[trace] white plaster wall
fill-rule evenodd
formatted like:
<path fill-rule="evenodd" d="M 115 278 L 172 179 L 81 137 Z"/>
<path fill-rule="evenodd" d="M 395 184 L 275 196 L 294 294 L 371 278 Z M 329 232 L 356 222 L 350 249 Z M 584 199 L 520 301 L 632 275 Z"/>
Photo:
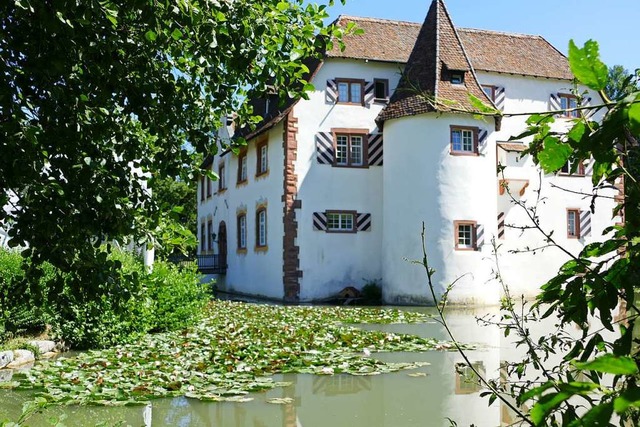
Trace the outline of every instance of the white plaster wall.
<path fill-rule="evenodd" d="M 283 255 L 283 225 L 282 221 L 283 205 L 282 201 L 283 187 L 283 148 L 282 144 L 283 127 L 281 123 L 268 132 L 268 175 L 256 177 L 257 153 L 255 140 L 249 141 L 247 154 L 248 184 L 237 185 L 238 156 L 230 152 L 222 156 L 216 155 L 212 167 L 217 174 L 219 164 L 224 161 L 227 189 L 221 193 L 217 192 L 217 182 L 213 183 L 215 193 L 212 198 L 199 203 L 198 215 L 199 225 L 213 217 L 214 230 L 217 234 L 220 221 L 225 221 L 227 228 L 228 267 L 226 275 L 217 277 L 218 286 L 226 290 L 279 299 L 283 297 L 282 265 Z M 256 214 L 257 206 L 262 203 L 267 203 L 267 238 L 268 250 L 263 252 L 255 250 L 256 238 Z M 245 208 L 247 217 L 247 252 L 242 254 L 237 251 L 237 211 Z M 218 246 L 214 244 L 214 252 L 218 253 Z"/>
<path fill-rule="evenodd" d="M 424 268 L 402 261 L 421 259 L 420 227 L 423 220 L 427 228 L 427 247 L 439 297 L 450 283 L 457 281 L 450 295 L 451 303 L 497 304 L 502 293 L 500 284 L 495 280 L 496 257 L 491 244 L 492 237 L 497 235 L 497 212 L 506 211 L 506 223 L 519 227 L 532 226 L 528 213 L 513 203 L 508 194 L 500 196 L 496 165 L 496 141 L 505 141 L 524 130 L 526 116 L 505 117 L 500 131 L 490 133 L 486 150 L 481 157 L 458 157 L 449 155 L 449 124 L 479 126 L 492 130 L 491 122 L 482 124 L 462 116 L 444 115 L 424 115 L 393 120 L 385 123 L 385 139 L 393 149 L 385 152 L 384 181 L 383 279 L 385 301 L 400 303 L 430 303 Z M 513 180 L 510 186 L 515 198 L 530 207 L 535 206 L 543 228 L 553 232 L 557 241 L 575 255 L 588 243 L 601 237 L 602 230 L 611 223 L 611 211 L 614 206 L 612 199 L 597 199 L 592 217 L 592 236 L 579 239 L 568 239 L 566 231 L 566 208 L 590 209 L 591 177 L 541 176 L 529 155 L 516 163 L 515 154 L 509 154 L 504 178 Z M 533 250 L 547 244 L 539 231 L 508 228 L 504 240 L 497 241 L 502 276 L 513 292 L 533 296 L 569 257 L 559 249 Z M 506 87 L 506 113 L 530 113 L 547 111 L 550 93 L 570 92 L 569 82 L 500 75 L 479 74 L 480 83 Z M 478 252 L 455 252 L 453 220 L 473 220 L 485 226 L 485 246 Z M 554 126 L 558 130 L 566 129 L 570 121 L 560 118 Z M 519 192 L 525 180 L 530 183 L 521 197 Z M 554 189 L 553 184 L 567 188 L 570 192 Z M 523 250 L 527 253 L 512 253 Z"/>
<path fill-rule="evenodd" d="M 576 256 L 586 244 L 602 239 L 602 231 L 611 224 L 611 213 L 614 207 L 612 191 L 600 192 L 604 197 L 595 200 L 595 212 L 592 216 L 592 236 L 576 239 L 567 239 L 566 208 L 578 208 L 585 212 L 590 209 L 591 197 L 575 193 L 592 194 L 591 176 L 582 177 L 542 174 L 529 155 L 516 161 L 517 153 L 511 153 L 507 155 L 508 165 L 504 172 L 504 178 L 526 179 L 530 183 L 522 197 L 518 193 L 518 183 L 513 184 L 512 195 L 530 208 L 535 207 L 543 229 L 553 233 L 554 240 Z M 498 195 L 498 211 L 505 211 L 505 239 L 499 240 L 500 269 L 505 282 L 514 293 L 533 297 L 538 293 L 540 286 L 556 274 L 560 266 L 568 260 L 569 256 L 558 248 L 533 250 L 547 245 L 543 236 L 538 230 L 523 230 L 519 228 L 533 225 L 531 219 L 525 210 L 515 204 L 510 195 Z M 497 74 L 478 73 L 480 84 L 503 86 L 506 94 L 505 113 L 525 113 L 546 112 L 549 107 L 549 97 L 551 93 L 570 93 L 573 86 L 570 82 L 555 80 Z M 504 117 L 501 130 L 495 136 L 497 141 L 505 141 L 525 130 L 527 116 Z M 560 131 L 566 130 L 571 123 L 569 119 L 558 117 L 552 129 Z M 594 105 L 601 100 L 596 93 L 588 91 Z M 594 116 L 595 121 L 602 118 L 601 112 Z M 522 141 L 527 145 L 532 139 Z"/>
<path fill-rule="evenodd" d="M 6 214 L 12 215 L 19 207 L 19 199 L 17 195 L 12 190 L 7 190 L 8 202 L 2 208 Z M 10 223 L 0 223 L 0 247 L 5 248 L 9 247 L 8 243 L 10 238 L 9 233 L 11 227 Z"/>
<path fill-rule="evenodd" d="M 450 151 L 450 125 L 476 126 L 491 130 L 492 122 L 480 122 L 467 116 L 444 114 L 407 117 L 385 123 L 385 135 L 394 149 L 385 154 L 384 183 L 383 280 L 384 301 L 405 304 L 422 304 L 432 302 L 424 268 L 406 260 L 422 260 L 421 228 L 424 221 L 426 228 L 426 245 L 431 265 L 436 271 L 434 279 L 439 298 L 450 283 L 457 282 L 450 296 L 454 301 L 481 304 L 497 301 L 498 292 L 495 283 L 486 283 L 491 273 L 490 264 L 485 261 L 490 254 L 489 244 L 476 251 L 455 251 L 454 220 L 472 220 L 485 227 L 485 234 L 489 236 L 496 232 L 496 210 L 495 141 L 490 133 L 486 149 L 478 156 L 451 156 Z"/>
<path fill-rule="evenodd" d="M 349 128 L 368 129 L 371 134 L 376 130 L 375 119 L 385 104 L 376 103 L 368 107 L 325 103 L 326 80 L 338 78 L 351 78 L 372 81 L 376 78 L 388 79 L 391 92 L 396 88 L 399 78 L 400 65 L 350 60 L 328 59 L 313 80 L 316 89 L 307 101 L 301 101 L 295 108 L 294 113 L 298 120 L 298 156 L 296 164 L 299 192 L 298 197 L 302 202 L 302 209 L 297 210 L 298 232 L 298 243 L 300 247 L 300 268 L 303 272 L 300 297 L 304 301 L 319 299 L 333 295 L 347 286 L 361 287 L 369 280 L 381 279 L 382 195 L 382 166 L 372 166 L 368 168 L 338 168 L 317 163 L 315 136 L 320 131 L 329 132 L 333 128 Z M 372 226 L 370 231 L 348 234 L 327 233 L 313 230 L 313 213 L 328 210 L 351 210 L 372 215 Z M 385 155 L 390 146 L 385 143 Z"/>

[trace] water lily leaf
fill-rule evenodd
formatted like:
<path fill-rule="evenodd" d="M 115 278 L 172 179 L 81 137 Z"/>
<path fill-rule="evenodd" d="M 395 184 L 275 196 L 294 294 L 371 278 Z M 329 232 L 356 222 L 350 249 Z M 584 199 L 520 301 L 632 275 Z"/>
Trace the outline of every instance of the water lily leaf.
<path fill-rule="evenodd" d="M 445 346 L 455 348 L 451 344 L 412 335 L 397 334 L 354 327 L 363 324 L 419 323 L 430 321 L 431 316 L 420 313 L 389 309 L 322 307 L 287 307 L 245 304 L 227 301 L 213 301 L 199 324 L 186 331 L 149 335 L 138 342 L 100 351 L 92 351 L 76 356 L 38 365 L 27 375 L 15 376 L 11 387 L 40 391 L 50 404 L 84 404 L 117 405 L 142 404 L 150 399 L 179 396 L 206 401 L 225 401 L 244 402 L 252 399 L 247 393 L 289 386 L 290 382 L 275 382 L 271 375 L 283 373 L 304 373 L 332 375 L 375 375 L 423 366 L 428 363 L 387 363 L 364 356 L 367 352 L 411 351 L 422 352 Z"/>
<path fill-rule="evenodd" d="M 294 402 L 294 399 L 289 397 L 285 397 L 283 398 L 270 398 L 266 400 L 267 403 L 276 404 L 290 404 Z"/>

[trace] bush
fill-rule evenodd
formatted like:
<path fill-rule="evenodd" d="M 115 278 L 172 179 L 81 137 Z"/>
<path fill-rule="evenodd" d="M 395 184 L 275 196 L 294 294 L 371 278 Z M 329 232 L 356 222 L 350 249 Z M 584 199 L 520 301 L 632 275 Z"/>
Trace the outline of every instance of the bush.
<path fill-rule="evenodd" d="M 22 266 L 23 259 L 19 253 L 4 250 L 0 250 L 0 339 L 38 328 L 43 329 L 46 324 L 50 324 L 52 336 L 77 349 L 102 348 L 132 341 L 149 332 L 158 332 L 188 327 L 200 317 L 208 296 L 195 268 L 184 268 L 163 262 L 155 262 L 153 272 L 147 273 L 141 259 L 130 253 L 115 251 L 104 258 L 104 269 L 92 273 L 100 275 L 100 284 L 97 289 L 86 289 L 71 285 L 78 278 L 63 274 L 49 265 L 43 267 L 40 281 L 34 286 L 28 286 Z"/>
<path fill-rule="evenodd" d="M 100 297 L 84 302 L 66 288 L 65 303 L 55 314 L 51 331 L 75 348 L 102 348 L 132 341 L 149 332 L 159 332 L 185 328 L 193 324 L 201 315 L 208 298 L 196 269 L 183 268 L 160 261 L 156 262 L 151 273 L 147 272 L 141 260 L 133 254 L 119 251 L 111 254 L 108 259 L 115 267 L 100 290 Z"/>
<path fill-rule="evenodd" d="M 382 305 L 382 289 L 379 284 L 378 280 L 371 280 L 366 283 L 363 287 L 361 291 L 362 298 L 362 302 L 367 305 Z"/>
<path fill-rule="evenodd" d="M 47 322 L 44 302 L 47 295 L 45 283 L 55 274 L 52 265 L 44 264 L 40 270 L 40 280 L 31 283 L 27 280 L 23 266 L 23 259 L 20 253 L 14 250 L 0 249 L 0 343 L 14 336 L 29 333 L 38 333 L 45 329 Z"/>
<path fill-rule="evenodd" d="M 148 277 L 147 283 L 149 296 L 154 304 L 154 320 L 152 330 L 157 331 L 175 330 L 187 327 L 201 317 L 208 295 L 205 286 L 201 284 L 196 266 L 180 267 L 164 262 L 156 262 L 153 271 Z"/>

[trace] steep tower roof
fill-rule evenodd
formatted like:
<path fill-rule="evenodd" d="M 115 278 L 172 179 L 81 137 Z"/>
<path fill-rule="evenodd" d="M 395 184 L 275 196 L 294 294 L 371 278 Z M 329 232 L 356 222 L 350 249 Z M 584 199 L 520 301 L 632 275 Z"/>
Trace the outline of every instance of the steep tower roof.
<path fill-rule="evenodd" d="M 424 23 L 421 28 L 405 69 L 404 74 L 388 105 L 379 115 L 377 120 L 380 124 L 386 120 L 436 111 L 445 112 L 450 111 L 477 112 L 469 100 L 470 93 L 491 106 L 492 102 L 486 95 L 479 84 L 460 37 L 452 22 L 443 0 L 433 0 Z"/>

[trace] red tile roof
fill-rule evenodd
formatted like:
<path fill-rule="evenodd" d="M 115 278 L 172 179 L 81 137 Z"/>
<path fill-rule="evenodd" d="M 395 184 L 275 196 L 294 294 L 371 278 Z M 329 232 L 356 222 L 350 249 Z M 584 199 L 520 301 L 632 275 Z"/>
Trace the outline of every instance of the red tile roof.
<path fill-rule="evenodd" d="M 569 80 L 573 79 L 566 57 L 541 36 L 520 34 L 467 28 L 456 28 L 474 70 L 525 75 L 539 77 Z M 346 49 L 341 52 L 337 44 L 327 53 L 327 57 L 372 60 L 376 61 L 406 63 L 415 44 L 422 25 L 420 23 L 348 16 L 341 16 L 337 22 L 344 27 L 351 21 L 366 32 L 361 35 L 345 36 Z"/>
<path fill-rule="evenodd" d="M 538 77 L 569 80 L 573 79 L 566 57 L 540 36 L 516 34 L 464 28 L 455 29 L 442 0 L 434 0 L 430 8 L 438 7 L 437 14 L 432 16 L 432 31 L 425 30 L 424 41 L 417 40 L 423 26 L 419 23 L 371 18 L 344 16 L 338 17 L 337 24 L 344 26 L 353 21 L 365 34 L 344 37 L 345 50 L 341 51 L 336 43 L 326 54 L 327 58 L 356 59 L 407 64 L 413 51 L 417 51 L 411 67 L 406 67 L 405 74 L 411 77 L 393 96 L 394 105 L 387 107 L 379 118 L 385 119 L 397 116 L 420 114 L 427 111 L 446 110 L 446 105 L 435 103 L 433 97 L 414 94 L 417 87 L 424 93 L 438 93 L 438 100 L 449 99 L 468 109 L 468 92 L 490 104 L 478 85 L 473 71 L 481 71 L 524 75 Z M 291 109 L 297 101 L 288 99 L 284 106 L 268 112 L 262 112 L 264 119 L 253 131 L 241 130 L 239 134 L 251 139 L 276 125 Z M 441 80 L 435 83 L 435 75 L 447 69 L 465 71 L 465 86 L 461 87 Z M 435 62 L 434 42 L 435 20 L 440 24 L 440 60 Z M 311 75 L 315 74 L 322 63 L 313 63 Z"/>
<path fill-rule="evenodd" d="M 389 103 L 377 118 L 380 127 L 386 120 L 435 111 L 470 112 L 479 112 L 471 103 L 469 99 L 470 94 L 478 98 L 487 105 L 493 105 L 492 101 L 486 96 L 477 80 L 459 36 L 453 24 L 442 0 L 434 0 L 418 36 L 397 89 L 391 98 Z M 452 83 L 451 74 L 456 71 L 465 77 L 461 84 Z"/>
<path fill-rule="evenodd" d="M 541 36 L 527 35 L 464 28 L 457 30 L 460 36 L 475 70 L 482 71 L 515 74 L 539 77 L 570 80 L 574 78 L 568 64 L 567 58 Z"/>
<path fill-rule="evenodd" d="M 524 151 L 529 147 L 522 143 L 506 142 L 497 142 L 497 146 L 508 152 L 520 152 Z"/>
<path fill-rule="evenodd" d="M 415 43 L 421 27 L 419 23 L 371 18 L 344 16 L 338 17 L 337 24 L 343 27 L 352 22 L 365 32 L 361 35 L 352 35 L 344 37 L 345 48 L 342 52 L 337 43 L 325 54 L 331 58 L 338 58 L 361 59 L 386 62 L 406 63 Z"/>

